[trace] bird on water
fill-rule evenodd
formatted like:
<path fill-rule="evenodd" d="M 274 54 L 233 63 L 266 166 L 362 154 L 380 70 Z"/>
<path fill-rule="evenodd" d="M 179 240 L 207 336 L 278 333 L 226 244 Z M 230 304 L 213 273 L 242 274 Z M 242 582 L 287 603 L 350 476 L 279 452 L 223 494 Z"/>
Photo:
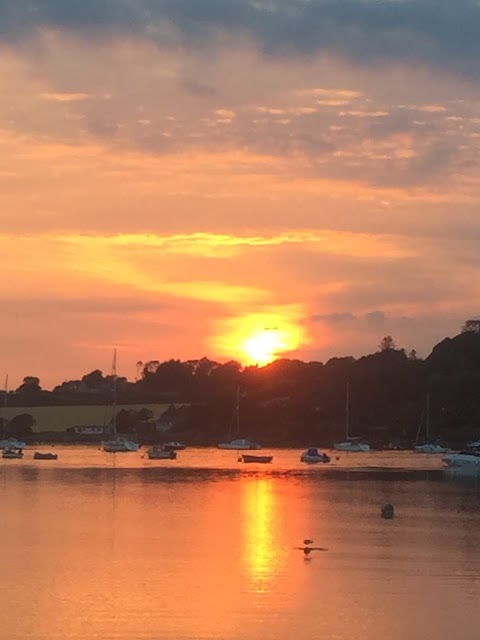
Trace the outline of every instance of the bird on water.
<path fill-rule="evenodd" d="M 302 547 L 294 547 L 294 549 L 303 551 L 305 557 L 309 555 L 312 551 L 327 551 L 327 549 L 325 548 L 319 547 L 315 547 L 311 546 L 315 540 L 311 539 L 306 539 L 302 542 L 304 542 L 304 546 Z"/>

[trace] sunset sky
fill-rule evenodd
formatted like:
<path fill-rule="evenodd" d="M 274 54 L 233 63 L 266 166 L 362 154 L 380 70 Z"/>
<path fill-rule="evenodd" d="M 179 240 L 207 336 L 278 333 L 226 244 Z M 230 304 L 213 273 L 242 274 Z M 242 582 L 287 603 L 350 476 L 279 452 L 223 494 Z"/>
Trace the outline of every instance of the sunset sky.
<path fill-rule="evenodd" d="M 426 357 L 438 340 L 458 333 L 465 319 L 480 315 L 480 6 L 472 0 L 87 0 L 0 0 L 0 212 L 1 298 L 0 368 L 15 388 L 26 375 L 37 375 L 45 389 L 98 368 L 109 373 L 114 348 L 118 349 L 118 373 L 134 379 L 136 361 L 201 358 L 258 362 L 277 356 L 326 361 L 329 357 L 373 353 L 384 335 L 391 334 L 398 345 Z"/>

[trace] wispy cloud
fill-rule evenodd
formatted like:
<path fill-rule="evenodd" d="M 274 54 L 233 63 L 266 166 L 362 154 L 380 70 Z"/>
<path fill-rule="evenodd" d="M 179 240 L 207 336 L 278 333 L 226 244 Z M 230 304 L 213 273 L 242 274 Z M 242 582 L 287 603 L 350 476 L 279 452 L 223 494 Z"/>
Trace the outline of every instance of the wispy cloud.
<path fill-rule="evenodd" d="M 243 248 L 277 246 L 300 245 L 321 253 L 360 257 L 380 257 L 399 258 L 411 255 L 409 248 L 386 236 L 370 234 L 320 230 L 295 230 L 278 234 L 248 236 L 202 233 L 165 235 L 141 234 L 124 234 L 113 236 L 60 236 L 56 239 L 68 245 L 80 247 L 89 247 L 100 253 L 107 248 L 121 247 L 132 248 L 136 247 L 157 248 L 173 254 L 216 257 L 239 254 Z"/>
<path fill-rule="evenodd" d="M 59 102 L 72 102 L 86 100 L 90 97 L 88 93 L 44 93 L 40 94 L 41 99 Z"/>
<path fill-rule="evenodd" d="M 0 0 L 0 76 L 4 98 L 0 103 L 0 208 L 2 212 L 1 254 L 10 275 L 0 283 L 0 295 L 8 312 L 0 348 L 9 368 L 32 357 L 39 368 L 48 351 L 49 370 L 58 340 L 61 344 L 55 365 L 91 363 L 105 344 L 131 345 L 128 357 L 151 355 L 184 357 L 232 353 L 235 340 L 268 317 L 283 322 L 297 339 L 294 356 L 321 359 L 344 352 L 359 354 L 378 345 L 380 331 L 392 332 L 397 341 L 422 349 L 460 326 L 462 317 L 474 312 L 480 289 L 479 239 L 480 161 L 479 6 L 470 0 L 453 3 L 436 1 L 335 0 L 181 0 L 118 0 L 75 3 L 41 0 L 14 3 Z"/>

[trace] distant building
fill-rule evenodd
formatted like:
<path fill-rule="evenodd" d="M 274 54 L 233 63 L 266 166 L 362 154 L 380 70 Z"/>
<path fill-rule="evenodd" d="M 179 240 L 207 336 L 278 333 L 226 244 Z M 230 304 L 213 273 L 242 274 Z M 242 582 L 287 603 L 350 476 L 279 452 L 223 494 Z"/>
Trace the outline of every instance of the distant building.
<path fill-rule="evenodd" d="M 72 428 L 72 432 L 81 435 L 103 435 L 105 430 L 103 427 L 91 426 L 78 426 Z"/>

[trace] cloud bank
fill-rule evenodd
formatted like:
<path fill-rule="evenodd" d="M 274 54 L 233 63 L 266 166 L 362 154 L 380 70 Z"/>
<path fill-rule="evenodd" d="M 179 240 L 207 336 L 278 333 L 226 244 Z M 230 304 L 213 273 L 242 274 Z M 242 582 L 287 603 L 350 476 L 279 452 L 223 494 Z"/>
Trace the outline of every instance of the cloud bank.
<path fill-rule="evenodd" d="M 18 45 L 42 29 L 68 30 L 80 37 L 134 37 L 149 40 L 161 47 L 174 48 L 180 45 L 209 49 L 214 45 L 228 47 L 230 37 L 249 38 L 258 49 L 271 56 L 299 55 L 306 56 L 330 52 L 357 62 L 372 63 L 417 61 L 441 68 L 446 67 L 478 78 L 477 60 L 480 53 L 480 6 L 472 0 L 459 0 L 454 3 L 447 0 L 307 0 L 114 0 L 87 0 L 70 4 L 61 0 L 3 0 L 0 4 L 0 36 L 4 42 Z"/>

